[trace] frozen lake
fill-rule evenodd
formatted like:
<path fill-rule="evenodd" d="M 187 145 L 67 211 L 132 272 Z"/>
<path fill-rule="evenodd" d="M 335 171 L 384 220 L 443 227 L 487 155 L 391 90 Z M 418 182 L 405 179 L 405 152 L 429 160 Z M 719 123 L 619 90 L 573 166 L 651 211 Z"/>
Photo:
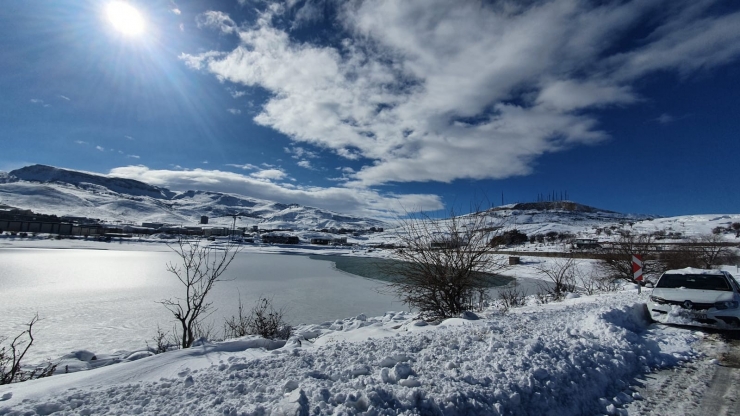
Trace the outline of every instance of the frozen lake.
<path fill-rule="evenodd" d="M 0 249 L 0 335 L 16 335 L 37 311 L 42 320 L 34 327 L 36 340 L 28 358 L 32 361 L 45 358 L 55 358 L 74 350 L 87 349 L 99 354 L 110 353 L 119 349 L 131 350 L 143 347 L 147 340 L 150 344 L 158 325 L 167 330 L 173 328 L 174 319 L 158 301 L 169 297 L 182 296 L 182 288 L 176 278 L 165 270 L 165 263 L 179 259 L 174 253 L 165 252 L 63 249 Z M 213 290 L 211 299 L 216 310 L 209 318 L 220 335 L 225 317 L 235 315 L 240 293 L 243 302 L 249 309 L 259 296 L 272 297 L 276 306 L 285 308 L 290 323 L 316 323 L 364 314 L 371 316 L 380 315 L 389 310 L 404 310 L 404 306 L 392 296 L 378 292 L 382 282 L 357 276 L 337 270 L 331 261 L 313 260 L 304 255 L 239 253 L 224 275 L 229 280 L 217 283 Z"/>

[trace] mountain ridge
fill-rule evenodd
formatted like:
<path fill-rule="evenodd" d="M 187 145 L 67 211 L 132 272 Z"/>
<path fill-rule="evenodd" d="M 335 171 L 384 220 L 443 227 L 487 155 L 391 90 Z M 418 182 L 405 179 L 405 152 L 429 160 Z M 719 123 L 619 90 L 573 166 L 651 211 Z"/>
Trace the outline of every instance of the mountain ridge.
<path fill-rule="evenodd" d="M 212 224 L 230 224 L 235 214 L 243 218 L 242 225 L 267 224 L 274 228 L 337 228 L 360 229 L 385 226 L 384 222 L 376 219 L 356 217 L 308 206 L 259 199 L 237 194 L 195 190 L 176 192 L 163 187 L 153 186 L 137 180 L 109 176 L 37 164 L 14 170 L 0 175 L 0 202 L 23 209 L 31 208 L 39 212 L 129 222 L 198 223 L 202 215 L 209 216 Z"/>

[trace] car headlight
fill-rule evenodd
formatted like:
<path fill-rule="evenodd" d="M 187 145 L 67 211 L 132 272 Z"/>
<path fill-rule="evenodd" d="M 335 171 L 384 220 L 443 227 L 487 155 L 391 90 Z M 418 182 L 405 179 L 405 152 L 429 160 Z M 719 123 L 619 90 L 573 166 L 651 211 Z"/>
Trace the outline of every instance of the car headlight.
<path fill-rule="evenodd" d="M 665 299 L 651 295 L 649 298 L 652 302 L 659 304 L 666 304 L 668 303 Z"/>
<path fill-rule="evenodd" d="M 740 305 L 738 301 L 722 301 L 720 302 L 716 302 L 714 305 L 715 308 L 719 310 L 732 309 L 737 309 Z"/>

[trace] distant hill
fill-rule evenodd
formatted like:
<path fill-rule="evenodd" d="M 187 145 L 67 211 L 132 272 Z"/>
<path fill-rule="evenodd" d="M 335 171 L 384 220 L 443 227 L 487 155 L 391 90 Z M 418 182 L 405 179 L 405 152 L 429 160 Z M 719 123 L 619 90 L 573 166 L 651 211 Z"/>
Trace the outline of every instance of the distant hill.
<path fill-rule="evenodd" d="M 262 228 L 322 229 L 329 228 L 366 229 L 372 227 L 384 227 L 385 223 L 376 219 L 354 217 L 316 208 L 252 198 L 243 195 L 195 190 L 183 192 L 176 192 L 135 180 L 108 176 L 42 165 L 32 165 L 0 175 L 0 204 L 7 205 L 40 213 L 93 218 L 137 224 L 143 222 L 157 222 L 175 224 L 193 224 L 199 222 L 201 215 L 209 216 L 209 224 L 230 225 L 234 214 L 239 214 L 238 226 L 258 225 Z"/>

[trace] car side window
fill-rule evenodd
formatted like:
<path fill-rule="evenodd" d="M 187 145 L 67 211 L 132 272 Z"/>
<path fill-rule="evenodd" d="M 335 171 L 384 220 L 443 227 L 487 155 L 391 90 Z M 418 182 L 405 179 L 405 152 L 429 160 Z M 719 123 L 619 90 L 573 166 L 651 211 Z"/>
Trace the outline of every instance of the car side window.
<path fill-rule="evenodd" d="M 728 279 L 736 292 L 740 292 L 740 285 L 731 274 L 727 273 L 727 275 Z"/>

